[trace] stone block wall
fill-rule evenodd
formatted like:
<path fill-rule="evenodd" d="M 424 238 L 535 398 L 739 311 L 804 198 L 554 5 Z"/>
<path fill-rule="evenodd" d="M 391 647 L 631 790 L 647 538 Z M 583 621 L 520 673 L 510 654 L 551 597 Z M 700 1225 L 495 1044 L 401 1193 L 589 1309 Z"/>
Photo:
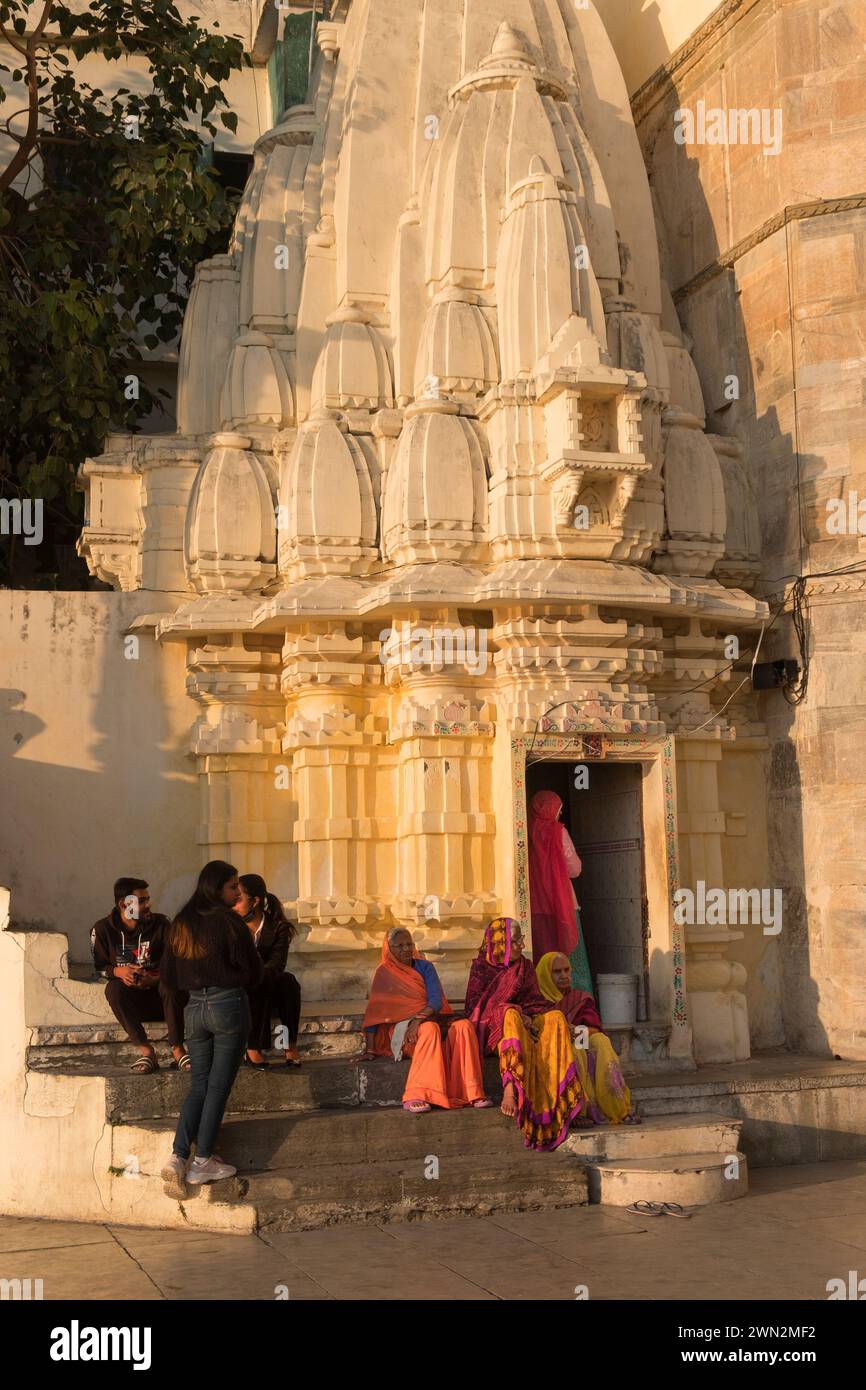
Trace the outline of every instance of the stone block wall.
<path fill-rule="evenodd" d="M 822 0 L 746 0 L 718 7 L 696 44 L 686 46 L 634 96 L 636 122 L 653 189 L 666 275 L 682 325 L 694 343 L 694 358 L 707 404 L 708 427 L 743 440 L 759 505 L 764 570 L 758 591 L 776 608 L 790 591 L 790 578 L 808 573 L 810 681 L 805 701 L 793 708 L 775 691 L 761 699 L 768 740 L 769 885 L 784 890 L 784 926 L 777 945 L 786 1037 L 792 1047 L 866 1057 L 866 697 L 866 504 L 859 534 L 857 501 L 866 501 L 866 396 L 863 367 L 866 330 L 866 9 Z M 768 154 L 760 145 L 679 145 L 674 137 L 676 110 L 752 108 L 781 113 L 781 152 Z M 787 608 L 768 631 L 761 659 L 799 655 Z M 833 500 L 845 501 L 848 533 L 835 535 L 827 522 Z M 725 386 L 736 376 L 740 398 L 728 400 Z M 757 1000 L 750 1000 L 754 1023 L 761 1010 Z"/>

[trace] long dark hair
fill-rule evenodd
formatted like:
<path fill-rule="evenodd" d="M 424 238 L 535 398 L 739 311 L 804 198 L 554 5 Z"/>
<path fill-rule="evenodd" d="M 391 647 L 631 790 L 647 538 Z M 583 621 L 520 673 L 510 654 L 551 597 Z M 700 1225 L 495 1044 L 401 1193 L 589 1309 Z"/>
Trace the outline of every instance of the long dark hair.
<path fill-rule="evenodd" d="M 200 959 L 206 952 L 206 944 L 202 937 L 202 928 L 206 929 L 216 916 L 230 914 L 231 910 L 222 900 L 221 893 L 225 884 L 238 873 L 236 868 L 224 861 L 211 861 L 201 870 L 194 893 L 175 916 L 169 938 L 171 948 L 175 955 L 187 959 Z"/>
<path fill-rule="evenodd" d="M 288 931 L 288 937 L 290 944 L 293 939 L 297 930 L 296 924 L 286 917 L 279 899 L 273 894 L 269 893 L 263 878 L 256 874 L 245 874 L 240 876 L 239 882 L 244 892 L 251 898 L 261 900 L 265 923 L 272 925 L 284 924 Z"/>

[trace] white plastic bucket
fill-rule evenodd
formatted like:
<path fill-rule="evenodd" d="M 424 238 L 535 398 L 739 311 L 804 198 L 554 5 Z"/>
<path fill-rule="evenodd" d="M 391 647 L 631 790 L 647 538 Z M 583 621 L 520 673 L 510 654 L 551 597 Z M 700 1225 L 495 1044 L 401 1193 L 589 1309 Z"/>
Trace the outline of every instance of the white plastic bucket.
<path fill-rule="evenodd" d="M 637 976 L 633 974 L 598 974 L 597 979 L 599 1009 L 603 1028 L 629 1027 L 635 1024 L 637 1009 Z"/>

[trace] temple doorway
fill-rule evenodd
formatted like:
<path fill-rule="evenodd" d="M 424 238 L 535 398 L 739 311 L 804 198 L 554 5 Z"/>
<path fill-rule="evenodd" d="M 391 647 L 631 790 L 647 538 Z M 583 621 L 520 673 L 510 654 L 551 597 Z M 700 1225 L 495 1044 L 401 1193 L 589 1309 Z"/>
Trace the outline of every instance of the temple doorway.
<path fill-rule="evenodd" d="M 539 790 L 552 790 L 563 800 L 563 820 L 582 862 L 582 872 L 575 885 L 594 988 L 599 973 L 628 974 L 637 976 L 637 1021 L 647 1020 L 649 991 L 647 950 L 648 918 L 642 814 L 642 765 L 630 762 L 576 762 L 573 757 L 567 761 L 544 759 L 528 765 L 526 773 L 527 805 Z"/>

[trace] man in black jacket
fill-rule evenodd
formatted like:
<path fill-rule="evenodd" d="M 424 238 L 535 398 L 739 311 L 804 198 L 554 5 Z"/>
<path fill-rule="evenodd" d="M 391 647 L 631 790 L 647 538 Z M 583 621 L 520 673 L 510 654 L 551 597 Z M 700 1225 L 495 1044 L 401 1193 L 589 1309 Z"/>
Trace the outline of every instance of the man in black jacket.
<path fill-rule="evenodd" d="M 140 1055 L 132 1070 L 143 1075 L 155 1071 L 159 1066 L 154 1048 L 148 1040 L 143 1023 L 165 1020 L 175 1068 L 187 1070 L 190 1064 L 183 1042 L 183 1013 L 188 997 L 186 993 L 169 989 L 160 982 L 159 967 L 170 922 L 166 917 L 152 912 L 147 881 L 123 876 L 114 883 L 114 910 L 95 924 L 91 931 L 91 943 L 95 968 L 107 978 L 106 998 L 115 1016 L 125 1029 L 129 1042 L 135 1045 Z"/>

